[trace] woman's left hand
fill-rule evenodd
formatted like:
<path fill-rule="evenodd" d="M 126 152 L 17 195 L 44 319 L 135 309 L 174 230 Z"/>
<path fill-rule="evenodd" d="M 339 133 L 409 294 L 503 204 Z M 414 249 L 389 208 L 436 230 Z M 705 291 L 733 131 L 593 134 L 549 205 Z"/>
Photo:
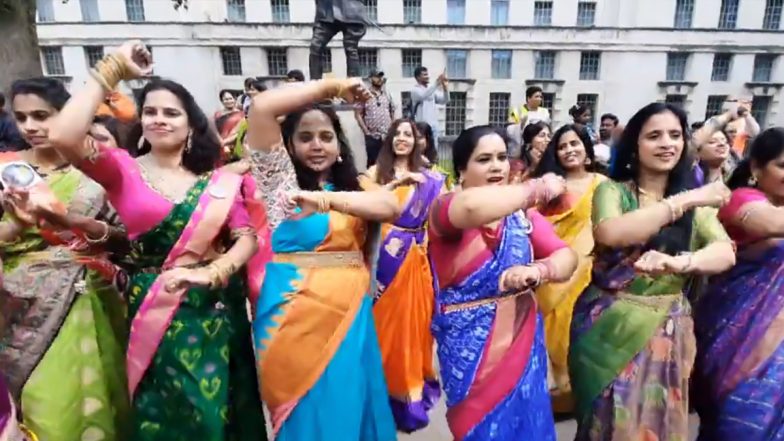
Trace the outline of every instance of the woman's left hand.
<path fill-rule="evenodd" d="M 287 195 L 287 199 L 284 204 L 288 212 L 293 212 L 295 208 L 299 207 L 301 211 L 291 216 L 292 219 L 301 219 L 315 213 L 322 212 L 330 209 L 330 205 L 324 193 L 325 192 L 298 191 Z"/>
<path fill-rule="evenodd" d="M 655 250 L 651 250 L 642 255 L 634 264 L 635 269 L 639 272 L 651 275 L 681 274 L 687 271 L 689 264 L 689 259 L 684 256 L 671 256 Z"/>
<path fill-rule="evenodd" d="M 499 282 L 499 287 L 501 292 L 514 291 L 520 291 L 532 288 L 541 282 L 541 274 L 540 269 L 535 266 L 519 265 L 505 270 L 500 277 Z"/>
<path fill-rule="evenodd" d="M 181 289 L 188 289 L 192 287 L 210 287 L 213 276 L 206 268 L 197 268 L 193 269 L 187 268 L 175 268 L 164 272 L 160 276 L 165 290 L 169 292 L 175 292 Z"/>

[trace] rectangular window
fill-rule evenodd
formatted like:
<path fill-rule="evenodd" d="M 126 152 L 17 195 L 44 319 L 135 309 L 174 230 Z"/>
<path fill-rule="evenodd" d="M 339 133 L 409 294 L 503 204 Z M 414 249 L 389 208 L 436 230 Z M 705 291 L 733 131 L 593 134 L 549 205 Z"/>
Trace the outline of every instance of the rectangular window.
<path fill-rule="evenodd" d="M 411 96 L 410 91 L 402 91 L 401 94 L 401 109 L 404 109 L 404 112 L 406 112 L 405 109 L 410 109 L 411 107 Z M 403 116 L 404 118 L 408 117 L 405 113 Z"/>
<path fill-rule="evenodd" d="M 581 52 L 580 75 L 580 80 L 599 80 L 600 76 L 601 52 Z"/>
<path fill-rule="evenodd" d="M 778 30 L 781 24 L 782 10 L 784 7 L 784 0 L 767 0 L 766 5 L 763 22 L 763 29 L 770 30 Z"/>
<path fill-rule="evenodd" d="M 238 47 L 220 47 L 220 53 L 222 61 L 223 70 L 223 74 L 229 76 L 237 76 L 242 75 L 242 66 L 240 48 Z"/>
<path fill-rule="evenodd" d="M 289 0 L 271 0 L 272 17 L 273 23 L 289 23 L 290 21 Z"/>
<path fill-rule="evenodd" d="M 668 53 L 667 62 L 666 81 L 685 81 L 687 66 L 690 54 L 686 53 Z"/>
<path fill-rule="evenodd" d="M 360 76 L 364 78 L 365 77 L 369 76 L 370 72 L 378 66 L 378 56 L 377 49 L 373 48 L 359 48 Z"/>
<path fill-rule="evenodd" d="M 82 17 L 83 22 L 97 22 L 100 20 L 98 7 L 97 0 L 80 0 L 80 6 Z"/>
<path fill-rule="evenodd" d="M 752 102 L 751 111 L 752 115 L 762 129 L 767 126 L 767 120 L 771 103 L 771 96 L 754 96 Z"/>
<path fill-rule="evenodd" d="M 676 5 L 674 21 L 674 28 L 684 29 L 691 28 L 692 24 L 694 8 L 694 0 L 677 0 Z"/>
<path fill-rule="evenodd" d="M 414 70 L 418 67 L 422 65 L 422 49 L 402 49 L 402 71 L 403 77 L 409 78 L 414 77 Z"/>
<path fill-rule="evenodd" d="M 288 71 L 288 65 L 287 48 L 267 48 L 268 70 L 270 76 L 277 76 L 281 77 L 286 75 Z"/>
<path fill-rule="evenodd" d="M 403 0 L 404 19 L 404 23 L 409 24 L 421 24 L 422 4 L 422 0 Z"/>
<path fill-rule="evenodd" d="M 578 3 L 577 20 L 577 26 L 582 27 L 590 27 L 594 26 L 595 22 L 596 7 L 596 3 L 592 1 L 581 1 Z"/>
<path fill-rule="evenodd" d="M 708 97 L 706 109 L 705 119 L 722 114 L 723 106 L 728 97 L 725 95 L 712 95 Z"/>
<path fill-rule="evenodd" d="M 738 12 L 740 0 L 722 0 L 719 19 L 718 28 L 721 29 L 735 29 L 737 25 Z"/>
<path fill-rule="evenodd" d="M 717 82 L 722 81 L 724 82 L 729 81 L 733 55 L 732 54 L 726 53 L 716 53 L 714 57 L 712 69 L 711 81 Z"/>
<path fill-rule="evenodd" d="M 553 51 L 537 51 L 535 54 L 535 79 L 555 79 L 555 63 L 556 53 Z"/>
<path fill-rule="evenodd" d="M 685 107 L 686 99 L 686 95 L 678 94 L 668 94 L 665 99 L 665 103 L 683 108 Z"/>
<path fill-rule="evenodd" d="M 554 105 L 556 98 L 556 94 L 554 93 L 543 93 L 543 98 L 542 107 L 548 109 L 550 115 L 553 115 L 555 108 L 554 110 Z"/>
<path fill-rule="evenodd" d="M 366 13 L 368 18 L 376 23 L 378 20 L 378 0 L 362 0 L 362 2 L 365 6 Z"/>
<path fill-rule="evenodd" d="M 85 46 L 84 49 L 85 57 L 88 68 L 92 68 L 99 61 L 104 57 L 104 48 L 101 46 Z"/>
<path fill-rule="evenodd" d="M 491 68 L 492 74 L 492 78 L 497 79 L 510 79 L 512 74 L 512 50 L 492 50 L 492 64 Z"/>
<path fill-rule="evenodd" d="M 771 82 L 773 68 L 776 56 L 769 54 L 758 54 L 755 58 L 753 69 L 753 76 L 752 81 L 757 82 Z"/>
<path fill-rule="evenodd" d="M 591 111 L 591 115 L 594 120 L 597 116 L 597 112 L 598 96 L 597 94 L 577 94 L 577 106 L 587 106 Z"/>
<path fill-rule="evenodd" d="M 508 120 L 508 116 L 511 100 L 511 93 L 490 93 L 489 98 L 489 107 L 488 124 L 495 126 L 501 127 L 505 126 Z"/>
<path fill-rule="evenodd" d="M 125 0 L 125 6 L 127 17 L 128 22 L 145 22 L 145 13 L 143 0 Z"/>
<path fill-rule="evenodd" d="M 36 0 L 36 4 L 38 17 L 38 22 L 52 22 L 55 20 L 54 15 L 54 11 L 53 0 Z"/>
<path fill-rule="evenodd" d="M 534 26 L 551 26 L 552 22 L 553 1 L 534 1 Z"/>
<path fill-rule="evenodd" d="M 496 26 L 508 26 L 509 4 L 509 0 L 491 0 L 491 25 Z"/>
<path fill-rule="evenodd" d="M 332 61 L 332 53 L 330 48 L 325 48 L 321 55 L 321 62 L 323 73 L 328 73 L 333 72 Z"/>
<path fill-rule="evenodd" d="M 451 25 L 463 25 L 465 22 L 465 0 L 447 0 L 447 23 Z"/>
<path fill-rule="evenodd" d="M 467 78 L 467 50 L 459 49 L 450 49 L 446 50 L 447 62 L 447 75 L 451 78 Z"/>
<path fill-rule="evenodd" d="M 43 46 L 41 50 L 44 66 L 44 73 L 47 75 L 65 75 L 65 71 L 62 51 L 62 47 L 49 47 Z"/>
<path fill-rule="evenodd" d="M 450 100 L 446 106 L 446 129 L 445 127 L 446 136 L 457 136 L 461 131 L 465 129 L 466 119 L 467 92 L 450 92 Z"/>

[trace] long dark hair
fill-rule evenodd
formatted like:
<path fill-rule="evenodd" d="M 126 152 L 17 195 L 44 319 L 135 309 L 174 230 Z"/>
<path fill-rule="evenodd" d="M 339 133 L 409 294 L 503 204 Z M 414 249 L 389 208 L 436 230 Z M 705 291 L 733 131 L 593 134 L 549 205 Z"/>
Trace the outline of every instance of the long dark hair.
<path fill-rule="evenodd" d="M 427 122 L 416 122 L 416 128 L 419 133 L 420 137 L 425 139 L 425 148 L 423 155 L 427 158 L 431 165 L 435 165 L 438 161 L 438 154 L 432 128 Z"/>
<path fill-rule="evenodd" d="M 765 130 L 754 139 L 749 147 L 750 151 L 749 157 L 740 162 L 732 174 L 728 182 L 728 187 L 734 190 L 743 187 L 752 187 L 750 181 L 752 177 L 752 161 L 756 167 L 764 167 L 770 162 L 775 160 L 784 154 L 784 128 L 779 127 L 776 127 Z"/>
<path fill-rule="evenodd" d="M 380 184 L 386 184 L 394 180 L 394 164 L 396 156 L 393 145 L 395 136 L 400 125 L 409 123 L 413 136 L 414 147 L 408 156 L 408 166 L 410 171 L 417 172 L 423 168 L 424 162 L 421 155 L 418 150 L 417 143 L 420 136 L 415 124 L 412 120 L 405 118 L 394 120 L 388 131 L 378 155 L 376 166 L 376 181 Z"/>
<path fill-rule="evenodd" d="M 540 177 L 548 173 L 554 173 L 565 178 L 566 172 L 558 157 L 558 147 L 560 142 L 560 138 L 569 132 L 574 132 L 583 143 L 587 159 L 591 162 L 585 165 L 585 170 L 592 173 L 595 169 L 595 158 L 593 144 L 585 131 L 573 124 L 567 124 L 558 129 L 552 137 L 538 165 L 533 174 L 534 177 Z"/>
<path fill-rule="evenodd" d="M 10 91 L 10 100 L 12 104 L 14 99 L 17 95 L 35 95 L 47 103 L 59 112 L 70 98 L 70 95 L 64 86 L 62 82 L 52 78 L 42 77 L 17 80 L 13 82 Z M 21 150 L 30 148 L 29 144 L 20 136 L 21 145 L 15 146 Z"/>
<path fill-rule="evenodd" d="M 140 119 L 142 115 L 144 103 L 148 94 L 153 91 L 164 90 L 171 92 L 179 99 L 186 113 L 191 131 L 190 140 L 191 149 L 182 151 L 182 165 L 188 170 L 197 175 L 213 170 L 217 166 L 220 159 L 220 142 L 215 131 L 211 129 L 208 118 L 195 101 L 192 95 L 180 84 L 171 80 L 159 79 L 153 79 L 145 85 L 138 97 L 137 102 Z M 134 146 L 138 145 L 138 141 L 142 134 L 142 129 L 140 121 L 134 127 L 127 143 Z M 151 151 L 151 145 L 145 139 L 138 151 L 138 155 L 143 155 Z"/>
<path fill-rule="evenodd" d="M 458 178 L 461 174 L 461 170 L 465 170 L 472 154 L 481 138 L 487 135 L 495 134 L 501 137 L 508 146 L 508 140 L 504 132 L 499 128 L 488 125 L 480 125 L 464 129 L 455 140 L 452 145 L 453 164 L 455 173 Z"/>
<path fill-rule="evenodd" d="M 286 117 L 281 125 L 281 129 L 284 143 L 289 150 L 296 172 L 298 183 L 301 189 L 311 191 L 317 191 L 321 190 L 319 174 L 303 164 L 295 156 L 293 146 L 293 136 L 303 116 L 310 111 L 319 111 L 324 113 L 330 120 L 338 139 L 340 160 L 333 163 L 330 169 L 330 182 L 336 191 L 357 191 L 361 190 L 359 183 L 359 174 L 355 165 L 354 158 L 341 126 L 339 117 L 330 105 L 316 105 L 290 114 Z"/>
<path fill-rule="evenodd" d="M 639 139 L 644 125 L 653 116 L 667 112 L 674 114 L 679 121 L 681 127 L 684 144 L 681 155 L 675 167 L 669 173 L 664 196 L 668 197 L 692 188 L 694 183 L 692 172 L 693 161 L 688 152 L 688 145 L 689 133 L 686 113 L 679 107 L 664 103 L 651 103 L 638 111 L 628 122 L 616 146 L 616 162 L 610 174 L 611 178 L 618 182 L 633 182 L 635 189 L 639 189 Z M 691 238 L 694 210 L 689 210 L 681 218 L 671 225 L 664 228 L 648 242 L 651 247 L 672 255 L 689 250 Z"/>
<path fill-rule="evenodd" d="M 523 130 L 522 135 L 522 144 L 520 152 L 520 158 L 525 164 L 527 168 L 533 166 L 533 158 L 531 154 L 532 144 L 533 140 L 545 129 L 550 130 L 550 126 L 544 122 L 539 122 L 527 125 Z"/>

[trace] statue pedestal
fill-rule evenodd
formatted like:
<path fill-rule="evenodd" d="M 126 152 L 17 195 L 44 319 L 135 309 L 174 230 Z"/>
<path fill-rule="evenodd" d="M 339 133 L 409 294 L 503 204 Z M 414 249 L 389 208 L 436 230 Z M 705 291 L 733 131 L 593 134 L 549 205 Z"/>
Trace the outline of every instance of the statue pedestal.
<path fill-rule="evenodd" d="M 367 157 L 365 148 L 364 135 L 356 120 L 353 106 L 349 104 L 337 104 L 334 107 L 340 119 L 341 126 L 351 149 L 357 170 L 360 172 L 366 171 Z"/>

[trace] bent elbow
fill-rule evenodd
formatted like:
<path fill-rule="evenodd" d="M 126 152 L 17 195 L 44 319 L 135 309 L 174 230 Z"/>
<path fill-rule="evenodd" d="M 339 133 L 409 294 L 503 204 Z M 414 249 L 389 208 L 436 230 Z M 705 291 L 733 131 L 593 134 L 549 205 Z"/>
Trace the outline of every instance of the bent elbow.
<path fill-rule="evenodd" d="M 552 281 L 558 283 L 566 281 L 570 279 L 576 270 L 578 265 L 578 258 L 576 252 L 569 247 L 558 250 L 552 257 L 555 264 L 561 269 L 558 274 L 555 274 Z"/>

